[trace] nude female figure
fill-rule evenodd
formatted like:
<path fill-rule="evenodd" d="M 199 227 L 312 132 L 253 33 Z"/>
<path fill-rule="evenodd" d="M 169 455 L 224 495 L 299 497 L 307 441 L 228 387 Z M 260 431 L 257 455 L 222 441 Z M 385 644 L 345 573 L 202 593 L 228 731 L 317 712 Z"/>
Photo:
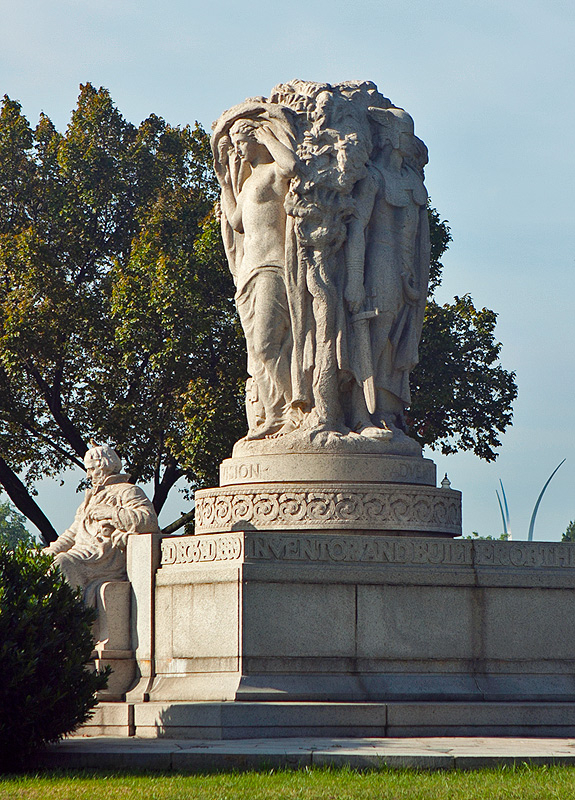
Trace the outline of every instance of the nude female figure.
<path fill-rule="evenodd" d="M 292 335 L 285 281 L 285 262 L 286 214 L 284 203 L 291 177 L 295 174 L 296 156 L 275 135 L 269 126 L 251 120 L 239 119 L 229 128 L 229 136 L 219 140 L 216 170 L 222 187 L 221 204 L 223 214 L 234 233 L 233 273 L 236 286 L 236 303 L 246 338 L 248 353 L 248 371 L 253 380 L 259 412 L 251 418 L 248 439 L 257 439 L 293 430 L 295 423 L 291 416 L 291 376 L 290 372 Z M 236 169 L 231 163 L 232 148 L 236 158 Z"/>

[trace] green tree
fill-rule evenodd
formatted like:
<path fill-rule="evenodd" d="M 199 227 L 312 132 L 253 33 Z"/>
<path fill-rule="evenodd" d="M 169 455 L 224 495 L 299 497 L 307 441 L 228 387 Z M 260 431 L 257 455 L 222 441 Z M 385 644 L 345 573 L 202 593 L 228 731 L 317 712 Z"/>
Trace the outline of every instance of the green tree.
<path fill-rule="evenodd" d="M 451 454 L 461 450 L 470 450 L 483 459 L 491 461 L 497 457 L 496 448 L 500 446 L 500 435 L 512 423 L 512 405 L 517 395 L 515 373 L 504 369 L 499 361 L 501 345 L 494 337 L 497 314 L 488 308 L 477 309 L 469 295 L 454 298 L 454 302 L 441 305 L 434 299 L 434 294 L 441 282 L 442 265 L 441 258 L 452 238 L 447 222 L 441 220 L 436 210 L 429 208 L 432 247 L 429 292 L 420 347 L 420 361 L 411 375 L 412 402 L 408 416 L 411 435 L 423 445 L 441 449 L 443 454 Z"/>
<path fill-rule="evenodd" d="M 207 134 L 199 127 L 174 128 L 152 115 L 137 128 L 124 120 L 106 90 L 84 85 L 66 134 L 59 134 L 45 115 L 33 132 L 16 102 L 5 96 L 0 115 L 0 454 L 0 482 L 15 505 L 38 527 L 47 542 L 57 534 L 32 497 L 33 484 L 40 476 L 55 475 L 73 464 L 80 466 L 90 437 L 115 443 L 134 481 L 153 480 L 155 509 L 160 511 L 171 488 L 183 476 L 193 488 L 216 481 L 218 462 L 228 454 L 229 443 L 241 435 L 243 423 L 244 348 L 233 305 L 233 290 L 213 209 L 217 193 Z"/>
<path fill-rule="evenodd" d="M 16 512 L 8 502 L 0 502 L 0 547 L 6 547 L 13 550 L 20 541 L 29 547 L 34 543 L 34 538 L 25 526 L 26 517 Z"/>
<path fill-rule="evenodd" d="M 561 541 L 566 542 L 575 542 L 575 521 L 570 521 L 565 531 L 562 535 Z"/>

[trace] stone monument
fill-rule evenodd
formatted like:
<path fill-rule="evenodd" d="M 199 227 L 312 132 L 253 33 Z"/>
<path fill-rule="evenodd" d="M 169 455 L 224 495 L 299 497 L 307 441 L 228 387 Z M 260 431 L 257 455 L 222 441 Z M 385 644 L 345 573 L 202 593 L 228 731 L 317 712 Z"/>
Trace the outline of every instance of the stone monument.
<path fill-rule="evenodd" d="M 219 739 L 280 736 L 575 735 L 575 544 L 454 540 L 461 532 L 461 496 L 445 481 L 437 488 L 435 466 L 406 432 L 405 410 L 410 404 L 409 375 L 417 361 L 428 279 L 429 240 L 423 171 L 428 152 L 414 133 L 412 118 L 366 82 L 330 84 L 293 81 L 226 111 L 213 127 L 215 168 L 221 185 L 221 227 L 248 349 L 247 433 L 220 468 L 220 487 L 196 491 L 195 535 L 128 537 L 128 568 L 139 615 L 135 633 L 139 680 L 123 704 L 103 704 L 90 724 L 92 733 Z"/>
<path fill-rule="evenodd" d="M 84 463 L 91 483 L 70 527 L 43 551 L 54 556 L 54 562 L 71 585 L 82 590 L 85 603 L 96 607 L 98 616 L 94 625 L 95 651 L 95 665 L 97 669 L 109 664 L 113 669 L 104 698 L 119 697 L 133 683 L 136 673 L 136 666 L 131 640 L 131 589 L 126 570 L 126 549 L 130 534 L 159 533 L 158 520 L 153 506 L 141 488 L 131 484 L 128 475 L 121 472 L 122 464 L 116 452 L 110 446 L 91 446 L 84 456 Z"/>
<path fill-rule="evenodd" d="M 365 685 L 352 675 L 357 625 L 377 629 L 379 601 L 366 601 L 366 586 L 381 582 L 380 564 L 413 551 L 413 536 L 425 560 L 430 537 L 441 540 L 438 552 L 461 532 L 461 493 L 436 486 L 435 464 L 422 456 L 421 446 L 408 436 L 404 413 L 410 402 L 409 375 L 417 361 L 427 291 L 430 243 L 423 169 L 428 159 L 425 144 L 415 136 L 412 117 L 380 94 L 373 82 L 329 84 L 295 81 L 274 87 L 269 98 L 254 97 L 225 112 L 214 125 L 212 141 L 215 167 L 221 187 L 220 213 L 222 236 L 236 288 L 235 298 L 248 349 L 247 432 L 220 467 L 220 487 L 196 492 L 195 536 L 162 540 L 162 566 L 156 577 L 156 673 L 150 699 L 332 698 L 353 700 L 366 697 Z M 367 697 L 378 697 L 383 684 L 373 679 Z"/>
<path fill-rule="evenodd" d="M 371 82 L 352 82 L 334 85 L 296 81 L 275 87 L 269 99 L 253 98 L 225 112 L 215 125 L 213 136 L 214 164 L 222 188 L 221 211 L 222 234 L 236 289 L 236 301 L 247 342 L 250 379 L 247 396 L 248 436 L 234 448 L 237 455 L 296 452 L 416 454 L 419 448 L 405 437 L 404 408 L 410 404 L 409 373 L 416 364 L 427 291 L 430 247 L 423 170 L 427 157 L 426 147 L 414 134 L 412 118 L 381 95 Z"/>
<path fill-rule="evenodd" d="M 416 364 L 427 293 L 430 243 L 423 169 L 428 160 L 426 146 L 415 136 L 412 117 L 380 94 L 373 83 L 355 81 L 335 85 L 297 81 L 274 87 L 269 98 L 253 98 L 225 112 L 215 124 L 212 139 L 216 172 L 221 185 L 221 231 L 236 288 L 236 303 L 247 341 L 249 378 L 246 395 L 248 435 L 235 444 L 232 457 L 221 465 L 220 488 L 196 493 L 196 532 L 221 532 L 244 523 L 257 529 L 338 529 L 453 536 L 460 533 L 460 494 L 437 489 L 434 463 L 422 458 L 421 447 L 406 434 L 405 409 L 410 405 L 409 374 Z"/>

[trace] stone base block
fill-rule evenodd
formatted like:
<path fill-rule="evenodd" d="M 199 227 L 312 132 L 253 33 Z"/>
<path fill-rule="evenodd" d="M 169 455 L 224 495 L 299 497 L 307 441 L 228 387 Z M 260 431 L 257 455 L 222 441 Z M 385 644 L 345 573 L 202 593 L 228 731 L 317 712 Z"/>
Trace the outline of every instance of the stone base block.
<path fill-rule="evenodd" d="M 130 613 L 131 609 L 131 586 L 129 581 L 109 581 L 102 584 L 97 594 L 97 607 L 98 617 L 94 627 L 94 635 L 97 642 L 98 651 L 109 650 L 129 650 L 131 646 Z"/>
<path fill-rule="evenodd" d="M 123 702 L 108 702 L 97 705 L 91 718 L 75 732 L 72 736 L 131 736 L 135 735 L 134 720 L 134 705 Z"/>
<path fill-rule="evenodd" d="M 150 739 L 226 740 L 311 737 L 350 738 L 386 738 L 455 736 L 575 737 L 575 702 L 542 703 L 434 702 L 306 703 L 264 702 L 224 703 L 214 702 L 151 702 L 132 705 L 112 703 L 97 707 L 93 719 L 80 728 L 75 736 L 134 736 Z"/>
<path fill-rule="evenodd" d="M 108 680 L 108 684 L 106 689 L 98 692 L 98 699 L 102 702 L 120 701 L 124 699 L 126 691 L 132 687 L 135 681 L 137 674 L 137 669 L 136 660 L 132 651 L 105 651 L 101 657 L 94 660 L 95 670 L 102 671 L 109 665 L 112 670 Z"/>
<path fill-rule="evenodd" d="M 372 454 L 331 454 L 329 458 L 320 453 L 288 453 L 279 455 L 247 456 L 243 458 L 231 458 L 224 460 L 220 466 L 220 486 L 269 483 L 305 484 L 310 487 L 323 483 L 376 483 L 411 484 L 436 486 L 436 468 L 433 461 L 421 457 Z"/>
<path fill-rule="evenodd" d="M 162 563 L 156 577 L 156 674 L 150 692 L 151 701 L 430 701 L 575 701 L 575 544 L 522 543 L 352 535 L 243 532 L 163 539 Z"/>
<path fill-rule="evenodd" d="M 134 652 L 131 648 L 131 584 L 128 580 L 104 582 L 100 587 L 97 596 L 97 606 L 98 616 L 94 626 L 94 635 L 97 641 L 93 655 L 95 670 L 102 671 L 109 665 L 112 670 L 108 683 L 107 689 L 98 693 L 99 700 L 109 702 L 122 700 L 127 690 L 134 684 L 137 673 L 137 666 Z"/>
<path fill-rule="evenodd" d="M 385 735 L 386 708 L 384 704 L 342 704 L 308 703 L 304 705 L 295 703 L 245 703 L 241 704 L 219 703 L 152 703 L 136 705 L 134 716 L 136 735 L 143 737 L 234 739 L 310 736 L 338 736 L 373 737 Z"/>

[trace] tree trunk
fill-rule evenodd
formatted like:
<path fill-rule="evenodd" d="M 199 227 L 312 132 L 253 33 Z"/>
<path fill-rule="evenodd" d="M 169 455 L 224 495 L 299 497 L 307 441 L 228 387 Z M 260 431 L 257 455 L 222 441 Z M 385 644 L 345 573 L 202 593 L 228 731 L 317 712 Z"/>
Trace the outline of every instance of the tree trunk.
<path fill-rule="evenodd" d="M 34 500 L 22 482 L 3 459 L 0 456 L 0 482 L 13 503 L 39 530 L 44 543 L 48 544 L 56 539 L 58 535 L 48 519 Z"/>
<path fill-rule="evenodd" d="M 165 502 L 170 490 L 179 478 L 183 475 L 183 471 L 179 467 L 177 461 L 172 457 L 170 457 L 163 474 L 161 481 L 156 482 L 154 495 L 152 503 L 157 514 L 159 514 Z"/>
<path fill-rule="evenodd" d="M 170 535 L 174 533 L 181 528 L 190 523 L 194 522 L 195 511 L 192 511 L 181 515 L 179 519 L 173 522 L 161 530 L 161 533 L 165 535 Z"/>

